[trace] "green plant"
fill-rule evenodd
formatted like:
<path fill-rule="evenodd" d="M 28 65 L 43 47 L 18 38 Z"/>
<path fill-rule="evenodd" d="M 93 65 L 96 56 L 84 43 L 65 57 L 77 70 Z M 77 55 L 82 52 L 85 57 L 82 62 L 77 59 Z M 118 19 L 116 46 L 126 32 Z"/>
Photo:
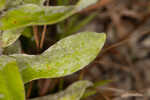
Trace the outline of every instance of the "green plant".
<path fill-rule="evenodd" d="M 0 58 L 0 100 L 25 100 L 24 84 L 36 79 L 43 78 L 54 78 L 69 75 L 81 69 L 95 59 L 95 58 L 103 46 L 105 41 L 106 37 L 104 33 L 99 34 L 94 32 L 82 32 L 75 35 L 70 36 L 61 40 L 52 46 L 40 55 L 14 54 L 10 55 L 1 55 Z M 57 23 L 80 11 L 90 5 L 96 3 L 97 0 L 84 0 L 80 0 L 76 5 L 72 6 L 59 6 L 47 7 L 43 6 L 44 0 L 0 0 L 0 10 L 2 14 L 0 18 L 0 25 L 1 35 L 0 39 L 2 44 L 1 46 L 4 48 L 9 46 L 15 42 L 30 26 L 35 25 L 43 25 L 48 24 L 48 25 Z M 69 96 L 71 95 L 72 100 L 79 100 L 85 90 L 89 86 L 89 82 L 84 81 L 77 83 L 84 84 L 79 86 L 75 91 L 82 89 L 79 93 L 75 94 L 75 96 L 71 94 Z M 61 97 L 56 100 L 70 100 L 70 97 L 66 96 Z M 51 99 L 54 100 L 56 99 Z"/>

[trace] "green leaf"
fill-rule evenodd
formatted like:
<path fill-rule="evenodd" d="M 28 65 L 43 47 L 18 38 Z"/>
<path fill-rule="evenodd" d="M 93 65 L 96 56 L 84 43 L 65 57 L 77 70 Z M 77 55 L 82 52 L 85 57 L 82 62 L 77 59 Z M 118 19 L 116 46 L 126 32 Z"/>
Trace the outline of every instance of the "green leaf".
<path fill-rule="evenodd" d="M 16 60 L 7 56 L 0 56 L 0 100 L 24 100 L 25 98 L 24 92 L 24 88 L 22 80 L 17 66 Z"/>
<path fill-rule="evenodd" d="M 12 30 L 8 30 L 0 33 L 3 35 L 0 35 L 0 39 L 1 45 L 4 49 L 5 48 L 9 46 L 15 42 L 21 35 L 21 34 L 26 37 L 28 38 L 32 37 L 32 32 L 33 34 L 32 27 L 27 27 L 25 28 Z"/>
<path fill-rule="evenodd" d="M 22 33 L 23 36 L 27 38 L 32 38 L 33 36 L 33 28 L 31 27 L 26 27 Z"/>
<path fill-rule="evenodd" d="M 17 41 L 13 44 L 3 49 L 3 54 L 5 55 L 16 54 L 21 53 L 21 47 L 19 39 L 18 41 Z"/>
<path fill-rule="evenodd" d="M 57 23 L 67 18 L 75 13 L 80 11 L 88 6 L 97 2 L 98 0 L 81 0 L 76 4 L 78 5 L 72 6 L 58 6 L 48 7 L 40 6 L 33 4 L 29 4 L 23 5 L 19 7 L 12 9 L 8 11 L 1 17 L 0 22 L 0 29 L 3 30 L 7 30 L 19 28 L 27 26 L 36 25 L 53 24 Z"/>
<path fill-rule="evenodd" d="M 0 11 L 4 9 L 6 4 L 6 0 L 0 0 Z"/>
<path fill-rule="evenodd" d="M 103 80 L 101 81 L 95 82 L 94 84 L 94 88 L 101 86 L 103 86 L 113 81 L 111 80 Z"/>
<path fill-rule="evenodd" d="M 4 48 L 10 45 L 16 41 L 21 35 L 21 32 L 25 29 L 16 29 L 18 30 L 14 29 L 16 30 L 9 30 L 2 32 L 2 35 L 0 36 L 0 40 L 2 44 L 3 49 Z"/>
<path fill-rule="evenodd" d="M 61 40 L 40 55 L 30 55 L 20 54 L 12 55 L 8 56 L 11 58 L 11 57 L 15 59 L 21 73 L 24 83 L 26 83 L 33 80 L 41 78 L 54 78 L 69 75 L 81 69 L 87 65 L 96 58 L 96 57 L 103 46 L 105 41 L 106 36 L 102 33 L 88 32 L 82 32 L 75 35 L 70 36 Z M 1 64 L 5 63 L 2 61 L 0 61 Z M 3 58 L 2 56 L 1 60 Z"/>
<path fill-rule="evenodd" d="M 73 83 L 73 84 L 66 89 L 66 90 L 56 94 L 42 97 L 37 98 L 33 99 L 29 99 L 32 100 L 80 100 L 80 99 L 85 91 L 86 89 L 87 88 L 93 85 L 92 84 L 92 83 L 88 81 L 80 81 Z"/>
<path fill-rule="evenodd" d="M 96 88 L 102 86 L 103 86 L 109 83 L 109 82 L 113 82 L 110 80 L 101 80 L 103 81 L 99 81 L 94 83 L 93 84 L 92 88 L 88 89 L 84 94 L 82 97 L 83 99 L 89 96 L 91 96 L 97 93 L 97 92 Z"/>
<path fill-rule="evenodd" d="M 91 96 L 97 93 L 98 92 L 94 89 L 89 89 L 83 94 L 82 99 L 88 98 L 86 97 Z"/>
<path fill-rule="evenodd" d="M 23 79 L 25 83 L 29 82 L 29 81 L 41 78 L 54 78 L 63 76 L 71 74 L 81 69 L 87 65 L 93 60 L 94 60 L 103 46 L 105 41 L 105 34 L 101 33 L 102 34 L 91 32 L 83 32 L 78 34 L 70 36 L 61 40 L 44 52 L 43 54 L 39 55 L 26 55 L 20 54 L 12 55 L 12 57 L 16 58 L 18 65 L 22 75 Z"/>

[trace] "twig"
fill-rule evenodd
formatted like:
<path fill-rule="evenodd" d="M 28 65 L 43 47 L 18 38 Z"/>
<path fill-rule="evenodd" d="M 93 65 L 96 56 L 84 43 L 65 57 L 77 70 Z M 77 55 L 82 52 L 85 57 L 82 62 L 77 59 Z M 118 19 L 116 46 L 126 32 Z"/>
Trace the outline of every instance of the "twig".
<path fill-rule="evenodd" d="M 38 27 L 37 26 L 33 26 L 34 39 L 35 39 L 37 50 L 39 49 L 39 42 L 38 31 Z M 32 87 L 33 83 L 32 81 L 30 84 L 29 82 L 29 88 L 27 92 L 27 99 L 30 97 L 32 90 L 33 85 Z"/>
<path fill-rule="evenodd" d="M 44 83 L 43 88 L 42 88 L 40 93 L 39 94 L 40 96 L 44 96 L 47 92 L 49 88 L 51 81 L 50 79 L 46 79 Z"/>
<path fill-rule="evenodd" d="M 100 88 L 100 90 L 102 90 L 106 91 L 107 90 L 108 91 L 112 91 L 116 93 L 118 93 L 116 94 L 122 98 L 135 97 L 143 97 L 144 95 L 143 94 L 132 91 L 126 91 L 121 89 L 113 88 L 109 88 L 105 87 L 107 88 Z"/>
<path fill-rule="evenodd" d="M 36 44 L 37 49 L 39 49 L 39 40 L 38 31 L 38 27 L 37 26 L 33 26 L 33 31 Z"/>
<path fill-rule="evenodd" d="M 26 98 L 28 99 L 30 96 L 32 91 L 33 83 L 34 82 L 30 82 L 29 84 L 29 88 L 28 89 Z"/>
<path fill-rule="evenodd" d="M 46 31 L 47 29 L 47 25 L 44 25 L 42 35 L 40 45 L 40 49 L 44 48 L 43 47 L 44 42 L 45 38 Z"/>
<path fill-rule="evenodd" d="M 108 48 L 104 49 L 103 53 L 105 53 L 110 50 L 118 47 L 122 45 L 124 45 L 124 43 L 128 42 L 129 38 L 128 37 L 116 43 L 109 46 Z"/>
<path fill-rule="evenodd" d="M 47 25 L 44 25 L 42 35 L 40 45 L 40 49 L 44 48 L 43 47 L 44 41 L 45 40 L 45 36 L 47 29 Z M 47 0 L 46 5 L 47 7 L 49 4 L 50 0 Z"/>

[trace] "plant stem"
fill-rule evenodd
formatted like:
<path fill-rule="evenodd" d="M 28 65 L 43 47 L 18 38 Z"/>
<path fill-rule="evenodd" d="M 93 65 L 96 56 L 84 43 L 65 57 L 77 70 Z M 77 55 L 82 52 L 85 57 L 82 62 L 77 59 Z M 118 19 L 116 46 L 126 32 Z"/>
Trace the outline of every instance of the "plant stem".
<path fill-rule="evenodd" d="M 33 31 L 36 44 L 37 49 L 39 49 L 39 40 L 38 31 L 38 27 L 37 26 L 33 26 Z"/>
<path fill-rule="evenodd" d="M 46 31 L 47 29 L 47 25 L 44 25 L 42 35 L 40 45 L 40 49 L 44 48 L 43 47 L 44 42 L 45 38 Z M 47 0 L 46 5 L 47 7 L 49 4 L 49 0 Z"/>
<path fill-rule="evenodd" d="M 43 47 L 44 42 L 45 38 L 46 31 L 47 29 L 47 25 L 44 25 L 42 35 L 40 45 L 40 49 L 44 48 Z"/>

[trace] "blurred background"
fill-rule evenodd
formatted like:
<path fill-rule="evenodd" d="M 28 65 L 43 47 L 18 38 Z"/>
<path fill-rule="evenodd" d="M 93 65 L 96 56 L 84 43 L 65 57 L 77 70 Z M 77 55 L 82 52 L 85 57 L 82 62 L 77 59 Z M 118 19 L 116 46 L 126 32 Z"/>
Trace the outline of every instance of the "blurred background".
<path fill-rule="evenodd" d="M 96 88 L 97 93 L 91 96 L 85 98 L 85 100 L 149 100 L 150 92 L 150 30 L 150 0 L 100 0 L 96 4 L 89 7 L 80 12 L 66 20 L 54 25 L 47 26 L 46 36 L 44 42 L 42 50 L 43 51 L 37 52 L 34 37 L 33 35 L 25 34 L 20 37 L 22 49 L 22 52 L 28 54 L 37 54 L 42 52 L 55 43 L 59 40 L 67 36 L 83 31 L 105 32 L 107 35 L 107 41 L 103 49 L 96 59 L 90 64 L 85 68 L 69 76 L 55 79 L 43 79 L 39 80 L 26 84 L 27 96 L 29 98 L 46 95 L 46 94 L 55 93 L 64 89 L 72 83 L 78 80 L 90 80 L 95 83 L 98 82 L 102 82 L 107 83 Z M 78 0 L 50 0 L 50 6 L 57 5 L 66 5 L 75 4 Z M 38 26 L 39 35 L 41 35 L 43 27 Z"/>

